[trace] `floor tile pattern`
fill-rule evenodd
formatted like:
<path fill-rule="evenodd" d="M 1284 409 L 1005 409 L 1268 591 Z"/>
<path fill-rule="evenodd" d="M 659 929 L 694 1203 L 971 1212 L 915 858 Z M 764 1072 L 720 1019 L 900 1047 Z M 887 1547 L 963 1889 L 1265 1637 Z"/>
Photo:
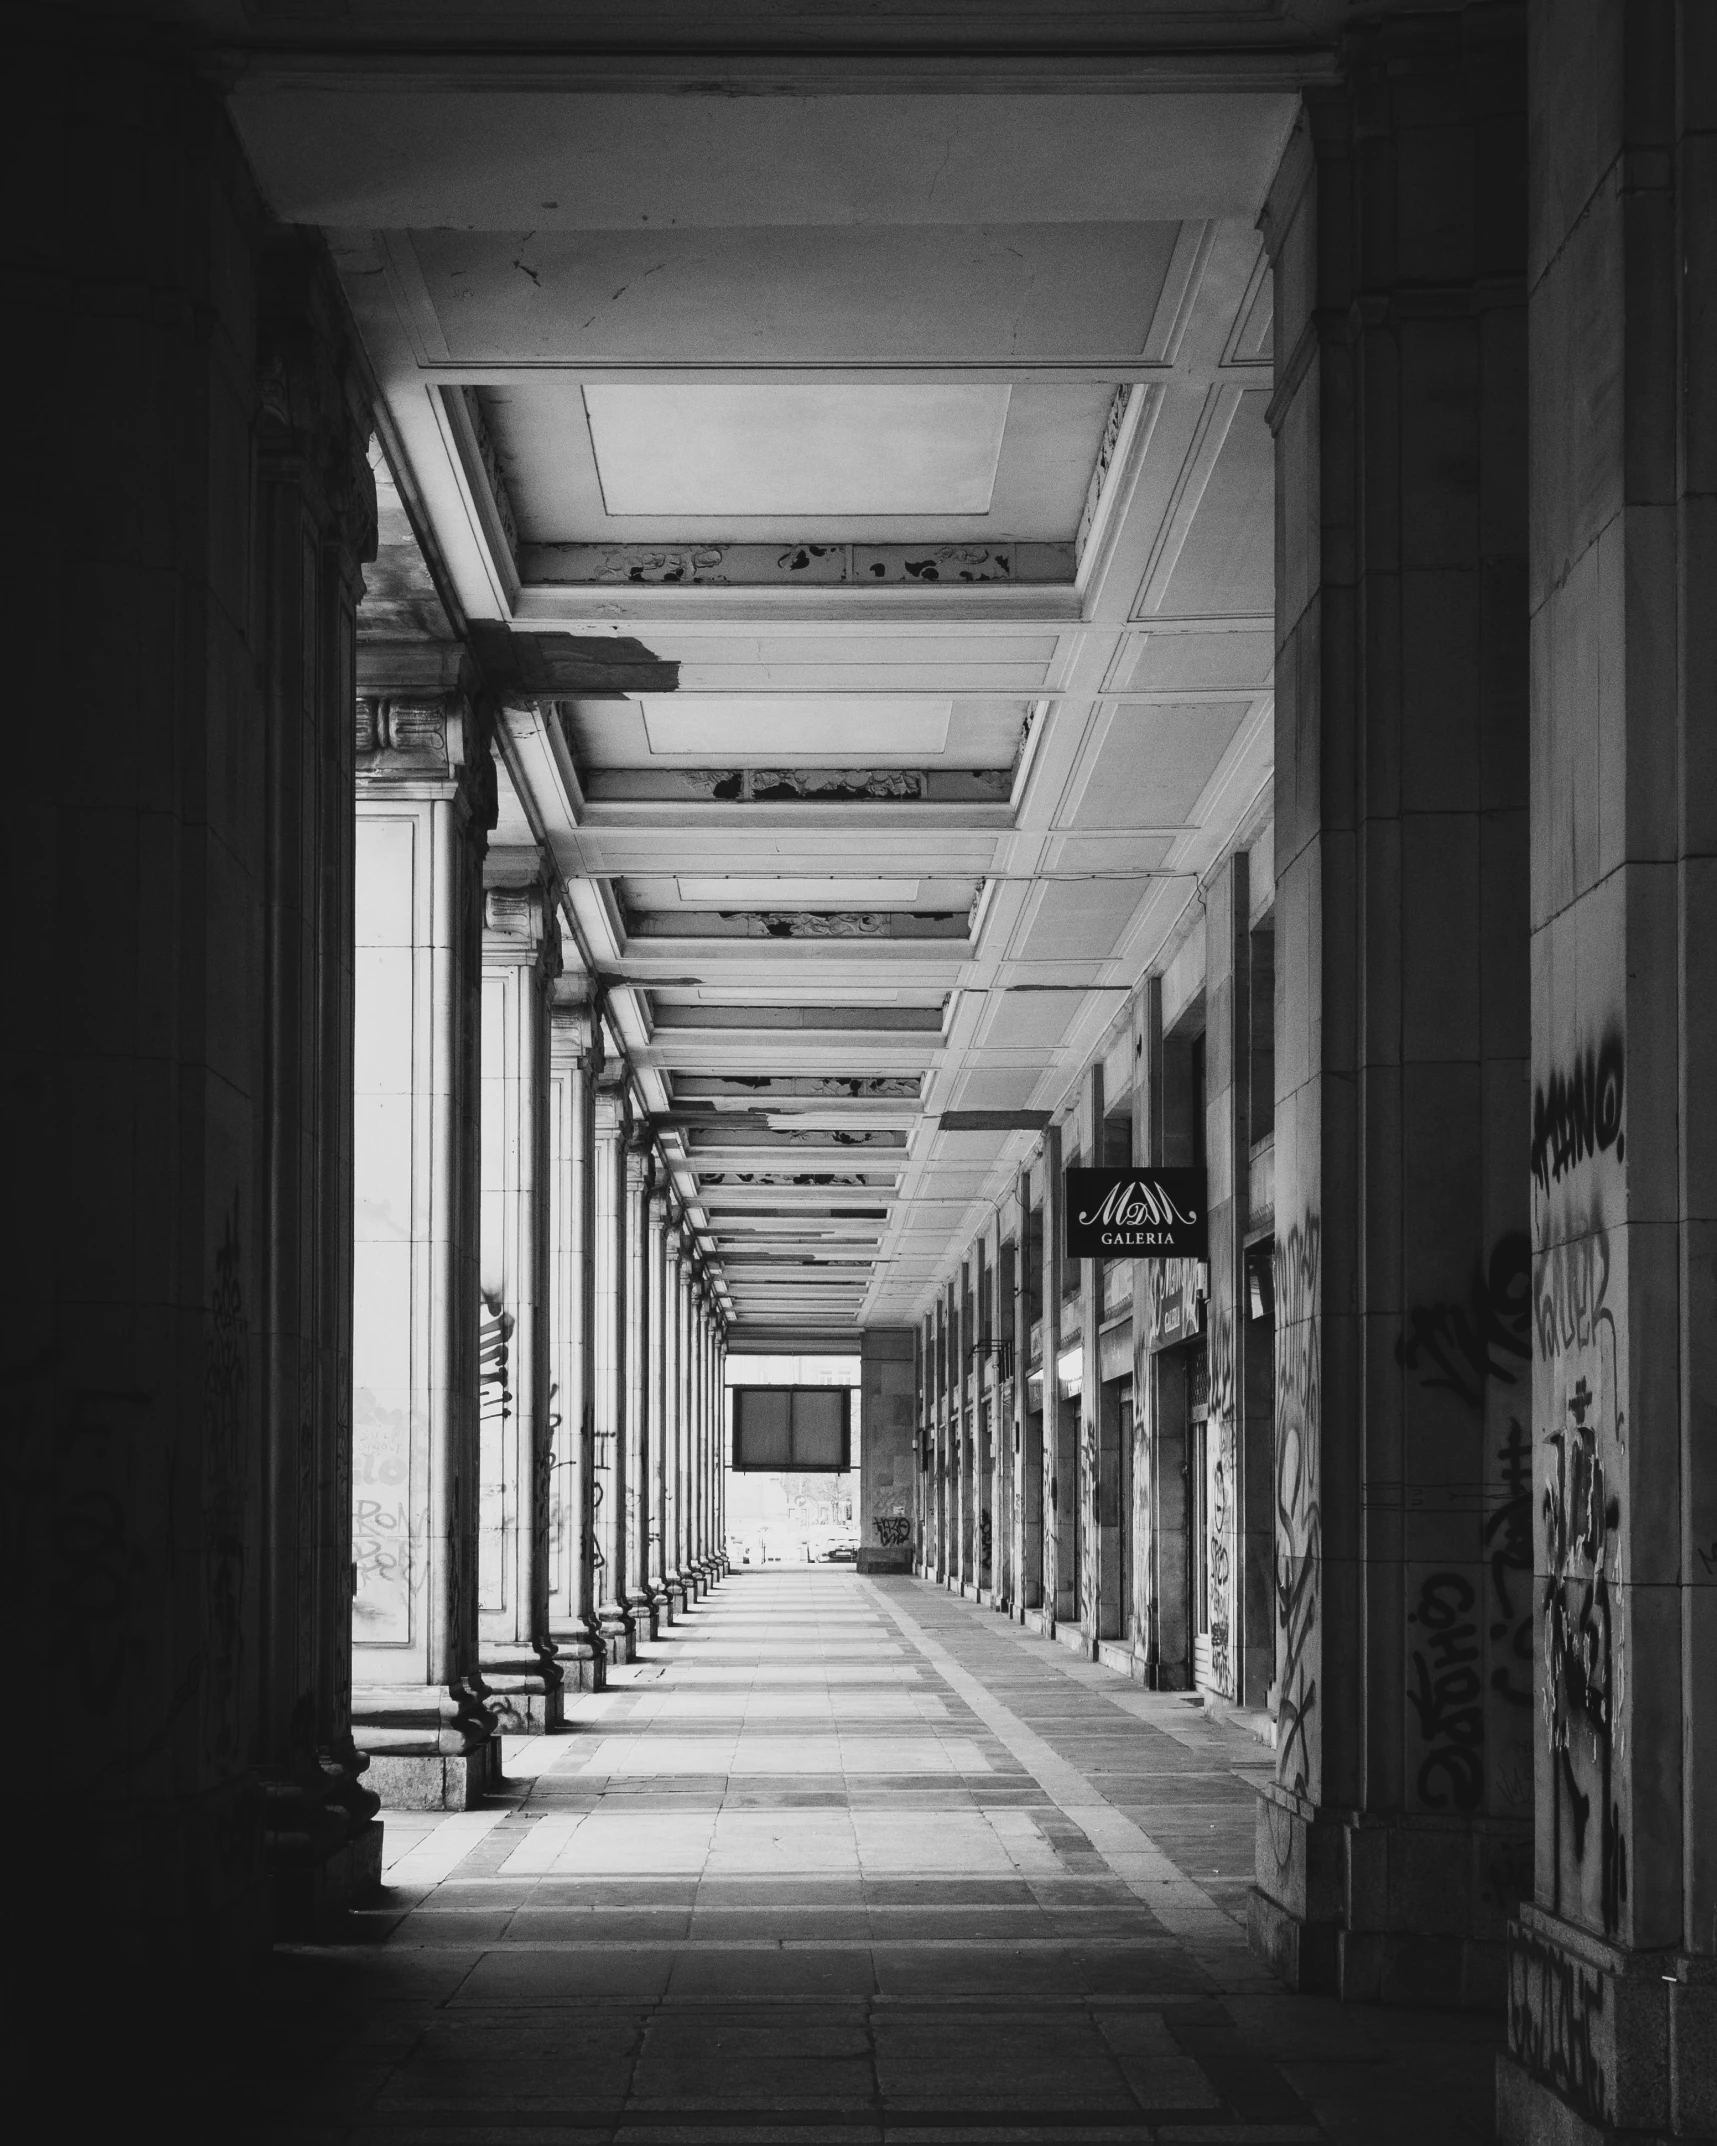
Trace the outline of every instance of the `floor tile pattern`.
<path fill-rule="evenodd" d="M 273 2024 L 222 2088 L 250 2112 L 238 2135 L 280 2146 L 502 2146 L 512 2141 L 747 2146 L 1171 2141 L 1453 2146 L 1488 2138 L 1493 2024 L 1440 2014 L 1364 2011 L 1285 1995 L 1246 1948 L 1242 1927 L 1261 1746 L 1178 1696 L 1149 1694 L 975 1606 L 915 1581 L 863 1579 L 848 1569 L 767 1568 L 735 1575 L 598 1694 L 576 1697 L 565 1733 L 507 1742 L 507 1789 L 480 1812 L 387 1815 L 386 1894 L 345 1944 L 280 1947 L 261 2016 Z"/>

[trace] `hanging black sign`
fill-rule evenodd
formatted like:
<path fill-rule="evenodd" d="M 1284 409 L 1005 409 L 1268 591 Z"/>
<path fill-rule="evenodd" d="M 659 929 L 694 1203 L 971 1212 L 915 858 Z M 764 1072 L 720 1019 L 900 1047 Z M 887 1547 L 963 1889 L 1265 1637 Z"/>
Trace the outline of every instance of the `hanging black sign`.
<path fill-rule="evenodd" d="M 1072 1168 L 1063 1174 L 1068 1258 L 1208 1258 L 1205 1171 L 1194 1168 Z"/>

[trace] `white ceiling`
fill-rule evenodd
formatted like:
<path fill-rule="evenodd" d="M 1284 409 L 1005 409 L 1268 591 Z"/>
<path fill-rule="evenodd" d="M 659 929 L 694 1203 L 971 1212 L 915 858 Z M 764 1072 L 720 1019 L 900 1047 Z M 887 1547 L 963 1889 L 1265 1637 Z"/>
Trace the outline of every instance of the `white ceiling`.
<path fill-rule="evenodd" d="M 814 520 L 989 515 L 1011 390 L 1005 385 L 586 383 L 582 393 L 607 517 L 670 516 L 681 523 L 705 520 L 724 528 L 780 516 L 785 531 Z"/>
<path fill-rule="evenodd" d="M 1254 220 L 1295 108 L 1289 95 L 845 94 L 754 98 L 539 86 L 526 63 L 510 87 L 257 74 L 241 79 L 233 109 L 276 214 L 325 223 L 382 391 L 387 447 L 453 604 L 469 617 L 636 641 L 679 672 L 676 692 L 507 707 L 508 840 L 541 839 L 566 879 L 569 937 L 611 986 L 609 1006 L 688 1209 L 719 1266 L 742 1325 L 832 1335 L 918 1316 L 1033 1146 L 1034 1130 L 941 1131 L 944 1111 L 1055 1112 L 1146 968 L 1199 922 L 1199 878 L 1268 804 L 1273 643 L 1270 307 Z M 719 584 L 661 578 L 667 552 L 752 543 L 758 551 Z M 619 578 L 582 580 L 553 549 L 601 544 Z M 807 1232 L 833 1231 L 843 1266 L 811 1265 Z M 763 792 L 712 789 L 735 769 L 765 778 Z M 897 545 L 875 572 L 840 547 Z M 1005 545 L 1060 545 L 1027 572 Z M 817 581 L 780 562 L 820 544 Z M 625 578 L 650 546 L 657 580 Z"/>

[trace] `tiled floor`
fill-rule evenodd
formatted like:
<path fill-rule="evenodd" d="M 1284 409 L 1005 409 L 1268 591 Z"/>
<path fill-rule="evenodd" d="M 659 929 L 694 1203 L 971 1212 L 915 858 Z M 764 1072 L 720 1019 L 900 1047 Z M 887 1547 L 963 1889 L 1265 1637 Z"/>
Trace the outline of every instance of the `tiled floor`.
<path fill-rule="evenodd" d="M 387 1817 L 388 1895 L 350 1946 L 282 1949 L 269 2007 L 278 2029 L 237 2089 L 252 2119 L 231 2134 L 289 2146 L 720 2141 L 726 2146 L 888 2142 L 1336 2141 L 1358 2146 L 1447 2146 L 1487 2138 L 1494 2028 L 1469 2018 L 1353 2009 L 1284 1995 L 1246 1949 L 1242 1927 L 1260 1746 L 1176 1698 L 1147 1694 L 990 1614 L 916 1582 L 863 1580 L 848 1569 L 771 1569 L 734 1576 L 604 1694 L 578 1699 L 568 1734 L 508 1741 L 508 1792 L 480 1813 Z"/>

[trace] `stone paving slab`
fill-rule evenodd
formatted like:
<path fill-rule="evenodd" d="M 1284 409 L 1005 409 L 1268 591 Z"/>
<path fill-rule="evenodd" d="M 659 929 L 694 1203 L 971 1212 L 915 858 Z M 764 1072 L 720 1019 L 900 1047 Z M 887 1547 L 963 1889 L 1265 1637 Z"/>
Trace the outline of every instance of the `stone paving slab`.
<path fill-rule="evenodd" d="M 552 2146 L 798 2146 L 1226 2142 L 1263 2146 L 1474 2146 L 1487 2138 L 1494 2028 L 1453 2016 L 1353 2010 L 1284 1994 L 1243 1943 L 1254 1781 L 1270 1760 L 1255 1740 L 917 1581 L 766 1569 L 725 1582 L 606 1693 L 574 1695 L 564 1733 L 507 1740 L 505 1789 L 472 1814 L 387 1816 L 387 1895 L 351 1919 L 353 1942 L 281 1948 L 266 2009 L 276 2039 L 212 2062 L 198 2091 L 220 2097 L 227 2135 L 275 2146 Z"/>

